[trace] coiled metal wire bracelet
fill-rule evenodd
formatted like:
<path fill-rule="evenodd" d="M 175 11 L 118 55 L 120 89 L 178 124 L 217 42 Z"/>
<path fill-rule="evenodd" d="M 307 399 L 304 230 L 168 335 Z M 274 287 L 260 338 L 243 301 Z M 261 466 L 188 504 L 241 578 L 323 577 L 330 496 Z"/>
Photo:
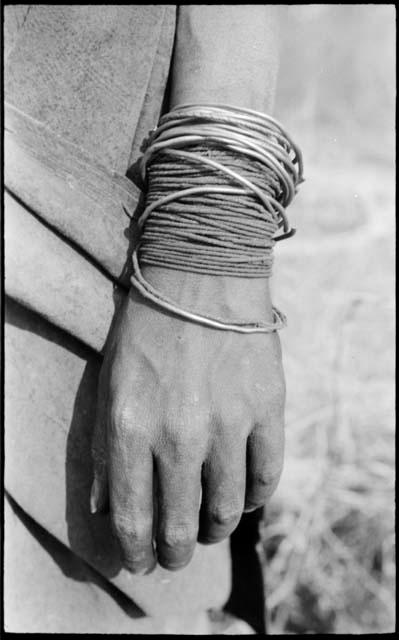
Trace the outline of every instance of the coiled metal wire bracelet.
<path fill-rule="evenodd" d="M 249 277 L 269 277 L 271 272 L 272 250 L 275 242 L 292 236 L 295 230 L 290 227 L 285 210 L 296 194 L 298 185 L 303 181 L 303 166 L 301 152 L 278 122 L 269 116 L 252 110 L 223 105 L 179 105 L 163 116 L 150 138 L 140 163 L 143 180 L 148 182 L 146 207 L 139 220 L 141 239 L 133 254 L 134 271 L 130 281 L 143 295 L 162 307 L 185 318 L 211 327 L 247 333 L 276 331 L 286 324 L 285 315 L 273 306 L 273 322 L 236 323 L 206 316 L 179 307 L 144 279 L 140 267 L 142 263 L 207 274 Z"/>

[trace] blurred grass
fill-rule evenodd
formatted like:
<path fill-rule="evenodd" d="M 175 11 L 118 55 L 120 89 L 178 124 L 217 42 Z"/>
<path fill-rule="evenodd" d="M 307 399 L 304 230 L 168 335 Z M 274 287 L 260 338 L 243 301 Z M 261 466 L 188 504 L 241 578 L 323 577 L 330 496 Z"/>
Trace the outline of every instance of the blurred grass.
<path fill-rule="evenodd" d="M 394 491 L 394 225 L 395 5 L 281 5 L 281 68 L 275 113 L 303 148 L 306 180 L 289 211 L 298 235 L 277 247 L 273 286 L 275 303 L 287 313 L 290 326 L 281 334 L 287 383 L 285 468 L 279 487 L 268 508 L 261 539 L 267 560 L 266 581 L 269 633 L 385 633 L 395 631 Z"/>

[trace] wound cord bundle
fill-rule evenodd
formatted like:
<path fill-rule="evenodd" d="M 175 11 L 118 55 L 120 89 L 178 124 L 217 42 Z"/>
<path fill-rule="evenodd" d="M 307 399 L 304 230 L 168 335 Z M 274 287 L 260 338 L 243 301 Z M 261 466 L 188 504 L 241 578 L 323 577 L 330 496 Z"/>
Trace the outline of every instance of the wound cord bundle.
<path fill-rule="evenodd" d="M 169 268 L 212 275 L 226 275 L 246 277 L 269 277 L 271 273 L 273 247 L 275 242 L 293 235 L 284 210 L 292 200 L 303 177 L 302 157 L 299 150 L 275 119 L 254 111 L 222 105 L 184 105 L 175 108 L 161 118 L 159 125 L 150 138 L 140 164 L 143 179 L 147 184 L 146 208 L 139 220 L 142 235 L 134 253 L 132 284 L 146 297 L 159 305 L 184 317 L 214 327 L 244 332 L 270 332 L 285 325 L 285 316 L 274 307 L 274 323 L 230 323 L 218 318 L 210 318 L 179 307 L 156 290 L 142 276 L 140 265 L 145 263 Z"/>

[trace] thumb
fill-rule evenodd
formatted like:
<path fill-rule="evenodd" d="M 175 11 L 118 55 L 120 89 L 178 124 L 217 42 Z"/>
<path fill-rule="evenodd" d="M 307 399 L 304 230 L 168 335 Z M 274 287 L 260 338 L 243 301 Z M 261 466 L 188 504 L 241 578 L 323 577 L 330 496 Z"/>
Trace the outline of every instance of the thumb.
<path fill-rule="evenodd" d="M 108 511 L 109 506 L 108 481 L 106 463 L 104 462 L 94 461 L 94 476 L 90 496 L 90 510 L 92 514 L 104 512 Z"/>
<path fill-rule="evenodd" d="M 103 391 L 101 382 L 100 381 L 98 396 L 96 421 L 93 434 L 92 443 L 92 449 L 93 471 L 94 475 L 91 489 L 90 500 L 90 510 L 92 514 L 107 511 L 109 507 L 108 476 L 107 475 L 107 408 L 106 395 Z"/>

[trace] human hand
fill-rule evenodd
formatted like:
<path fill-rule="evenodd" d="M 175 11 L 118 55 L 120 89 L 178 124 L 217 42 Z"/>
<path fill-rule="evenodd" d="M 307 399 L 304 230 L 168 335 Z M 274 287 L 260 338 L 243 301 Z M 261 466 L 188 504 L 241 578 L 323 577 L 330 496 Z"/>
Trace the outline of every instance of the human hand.
<path fill-rule="evenodd" d="M 218 542 L 231 534 L 237 525 L 244 509 L 250 510 L 263 505 L 276 487 L 282 470 L 283 448 L 283 419 L 285 391 L 279 338 L 277 334 L 245 334 L 209 328 L 167 313 L 145 300 L 133 288 L 124 302 L 108 344 L 100 378 L 98 401 L 98 418 L 93 444 L 95 475 L 93 499 L 99 511 L 106 504 L 108 488 L 112 524 L 121 548 L 125 566 L 135 574 L 151 570 L 157 563 L 170 570 L 180 569 L 190 561 L 197 539 L 204 543 Z M 179 304 L 194 311 L 235 321 L 271 320 L 271 306 L 267 280 L 226 277 L 214 277 L 147 267 L 143 272 L 147 280 Z"/>

